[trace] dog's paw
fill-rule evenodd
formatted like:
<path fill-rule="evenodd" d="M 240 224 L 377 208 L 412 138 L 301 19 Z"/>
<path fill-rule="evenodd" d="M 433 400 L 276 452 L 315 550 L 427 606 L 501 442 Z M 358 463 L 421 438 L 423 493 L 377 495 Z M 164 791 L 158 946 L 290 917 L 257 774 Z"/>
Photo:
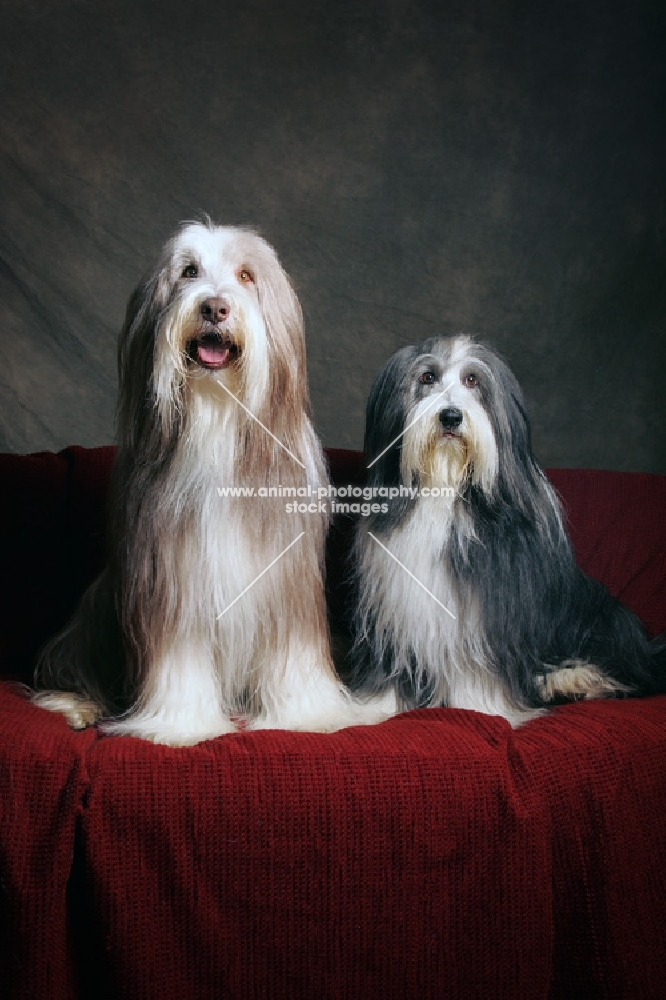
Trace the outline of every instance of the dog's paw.
<path fill-rule="evenodd" d="M 215 739 L 219 736 L 238 732 L 238 728 L 231 719 L 224 718 L 206 727 L 198 726 L 193 722 L 179 724 L 163 719 L 138 715 L 129 715 L 123 718 L 105 720 L 99 728 L 102 735 L 117 736 L 130 736 L 161 745 L 173 747 L 189 747 L 205 741 Z"/>
<path fill-rule="evenodd" d="M 304 704 L 292 703 L 273 710 L 265 709 L 247 722 L 246 730 L 277 729 L 307 732 L 332 733 L 349 727 L 374 725 L 385 721 L 394 716 L 399 710 L 394 692 L 391 690 L 382 695 L 370 696 L 364 699 L 354 697 L 339 688 L 336 698 L 330 700 L 330 704 L 324 709 L 309 703 Z"/>
<path fill-rule="evenodd" d="M 536 678 L 537 689 L 544 702 L 551 702 L 557 699 L 578 700 L 606 698 L 629 693 L 630 689 L 605 673 L 597 666 L 581 661 L 565 661 L 561 666 Z"/>
<path fill-rule="evenodd" d="M 63 715 L 70 727 L 75 730 L 81 730 L 95 724 L 106 713 L 102 705 L 86 697 L 75 693 L 55 691 L 39 691 L 31 694 L 31 701 L 40 708 Z"/>

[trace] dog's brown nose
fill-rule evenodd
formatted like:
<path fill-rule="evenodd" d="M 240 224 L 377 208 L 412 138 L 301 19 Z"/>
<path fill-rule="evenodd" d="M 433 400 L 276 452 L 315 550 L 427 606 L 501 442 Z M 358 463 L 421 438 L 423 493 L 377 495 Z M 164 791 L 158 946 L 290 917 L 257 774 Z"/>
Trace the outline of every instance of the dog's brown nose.
<path fill-rule="evenodd" d="M 218 323 L 223 321 L 228 317 L 230 309 L 228 303 L 222 298 L 214 297 L 205 300 L 201 305 L 200 312 L 204 319 L 212 323 Z"/>

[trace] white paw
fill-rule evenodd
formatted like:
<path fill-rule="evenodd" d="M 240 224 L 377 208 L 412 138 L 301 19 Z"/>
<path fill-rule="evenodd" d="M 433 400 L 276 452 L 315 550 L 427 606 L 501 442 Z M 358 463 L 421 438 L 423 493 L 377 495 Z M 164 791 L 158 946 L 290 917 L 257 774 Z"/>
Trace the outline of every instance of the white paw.
<path fill-rule="evenodd" d="M 344 690 L 336 687 L 334 696 L 329 690 L 328 705 L 323 702 L 319 704 L 310 701 L 297 703 L 292 700 L 283 705 L 264 710 L 247 724 L 247 730 L 275 729 L 299 731 L 328 733 L 355 726 L 374 725 L 387 720 L 399 712 L 395 693 L 391 690 L 382 695 L 363 699 L 353 697 Z"/>
<path fill-rule="evenodd" d="M 346 717 L 335 718 L 322 716 L 284 715 L 273 713 L 263 713 L 258 716 L 249 720 L 244 731 L 273 730 L 285 730 L 302 732 L 325 733 L 334 732 L 355 724 Z"/>
<path fill-rule="evenodd" d="M 159 716 L 129 715 L 118 719 L 110 719 L 102 723 L 99 728 L 104 735 L 121 736 L 131 736 L 158 744 L 174 747 L 187 747 L 228 734 L 238 732 L 237 728 L 229 718 L 223 718 L 204 727 L 196 725 L 196 720 L 183 721 L 180 725 L 169 720 L 160 719 Z"/>

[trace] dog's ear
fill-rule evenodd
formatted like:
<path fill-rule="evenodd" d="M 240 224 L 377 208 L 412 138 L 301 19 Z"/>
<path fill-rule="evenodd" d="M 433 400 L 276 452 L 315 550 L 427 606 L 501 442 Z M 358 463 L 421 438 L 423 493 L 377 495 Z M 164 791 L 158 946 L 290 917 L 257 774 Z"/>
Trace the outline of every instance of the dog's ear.
<path fill-rule="evenodd" d="M 411 346 L 397 351 L 386 363 L 374 380 L 366 407 L 366 421 L 364 443 L 364 451 L 369 462 L 381 455 L 371 467 L 368 481 L 373 485 L 399 485 L 401 481 L 400 464 L 402 441 L 400 435 L 404 432 L 407 413 L 407 396 L 409 389 L 407 378 L 416 349 Z M 390 443 L 396 441 L 385 453 L 381 454 Z"/>
<path fill-rule="evenodd" d="M 562 535 L 562 515 L 559 502 L 532 450 L 530 422 L 522 389 L 514 373 L 496 350 L 486 345 L 476 343 L 469 356 L 478 359 L 490 373 L 481 394 L 484 408 L 491 424 L 498 457 L 497 478 L 480 492 L 486 495 L 484 499 L 498 510 L 509 511 L 535 524 L 559 546 Z"/>
<path fill-rule="evenodd" d="M 167 266 L 162 266 L 138 285 L 131 295 L 127 306 L 125 320 L 119 337 L 117 358 L 119 387 L 118 412 L 118 431 L 120 443 L 133 450 L 144 438 L 153 422 L 151 412 L 153 408 L 152 390 L 155 347 L 155 331 L 159 317 L 167 306 L 169 298 L 169 280 Z"/>
<path fill-rule="evenodd" d="M 277 402 L 284 412 L 293 415 L 309 408 L 303 314 L 298 298 L 287 275 L 272 249 L 266 243 L 260 264 L 256 270 L 255 279 L 259 302 L 266 328 L 270 357 L 267 405 L 271 407 Z"/>

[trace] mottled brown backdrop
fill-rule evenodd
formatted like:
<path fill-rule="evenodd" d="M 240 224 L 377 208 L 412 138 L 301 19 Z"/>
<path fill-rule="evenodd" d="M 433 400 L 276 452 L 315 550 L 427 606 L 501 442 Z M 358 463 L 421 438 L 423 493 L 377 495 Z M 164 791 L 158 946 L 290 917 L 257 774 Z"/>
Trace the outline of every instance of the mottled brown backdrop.
<path fill-rule="evenodd" d="M 0 450 L 24 451 L 111 442 L 116 388 L 115 343 L 127 296 L 176 224 L 205 210 L 217 221 L 254 225 L 276 246 L 299 291 L 307 321 L 311 385 L 316 423 L 327 446 L 360 447 L 365 399 L 374 373 L 394 348 L 435 333 L 479 332 L 504 353 L 524 385 L 533 416 L 535 447 L 545 465 L 666 471 L 664 385 L 666 373 L 665 177 L 666 173 L 665 7 L 664 1 L 566 0 L 556 3 L 497 0 L 277 0 L 122 0 L 1 0 L 0 301 L 3 351 Z"/>

